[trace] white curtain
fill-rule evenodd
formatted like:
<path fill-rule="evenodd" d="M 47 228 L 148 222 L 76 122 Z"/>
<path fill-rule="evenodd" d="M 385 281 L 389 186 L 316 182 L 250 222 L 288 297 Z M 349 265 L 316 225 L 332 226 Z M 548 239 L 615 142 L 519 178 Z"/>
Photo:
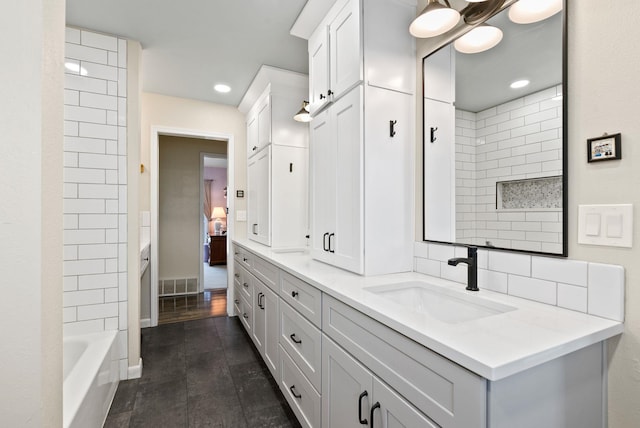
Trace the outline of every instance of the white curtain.
<path fill-rule="evenodd" d="M 211 189 L 213 180 L 204 180 L 204 196 L 203 213 L 205 217 L 208 221 L 211 221 L 212 210 L 213 208 L 211 202 Z"/>

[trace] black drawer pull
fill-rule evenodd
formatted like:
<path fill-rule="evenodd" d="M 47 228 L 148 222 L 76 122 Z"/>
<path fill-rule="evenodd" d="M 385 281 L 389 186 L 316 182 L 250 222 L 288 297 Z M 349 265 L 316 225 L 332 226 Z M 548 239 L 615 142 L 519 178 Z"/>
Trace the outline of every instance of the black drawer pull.
<path fill-rule="evenodd" d="M 335 253 L 335 251 L 333 248 L 332 241 L 332 237 L 335 237 L 335 235 L 334 233 L 330 233 L 328 239 L 328 244 L 329 252 L 331 253 Z"/>
<path fill-rule="evenodd" d="M 249 260 L 247 258 L 243 258 L 243 261 L 246 262 Z"/>
<path fill-rule="evenodd" d="M 241 303 L 240 302 L 238 299 L 234 299 L 234 303 L 237 304 Z"/>
<path fill-rule="evenodd" d="M 295 343 L 297 344 L 301 344 L 302 342 L 302 340 L 297 339 L 295 335 L 295 333 L 294 333 L 290 335 L 291 340 Z"/>
<path fill-rule="evenodd" d="M 291 294 L 292 297 L 295 298 L 300 294 L 296 291 L 292 291 Z"/>
<path fill-rule="evenodd" d="M 295 398 L 300 399 L 302 398 L 302 395 L 295 392 L 295 385 L 292 385 L 290 388 L 291 393 L 292 393 Z"/>
<path fill-rule="evenodd" d="M 371 424 L 371 428 L 374 428 L 374 414 L 375 410 L 380 408 L 381 407 L 379 402 L 376 402 L 371 409 L 370 414 Z"/>
<path fill-rule="evenodd" d="M 243 313 L 243 317 L 244 319 L 248 319 L 250 317 L 245 313 Z"/>
<path fill-rule="evenodd" d="M 362 419 L 362 400 L 363 398 L 368 396 L 368 393 L 365 389 L 365 391 L 361 393 L 359 397 L 358 408 L 358 415 L 360 424 L 365 425 L 369 424 L 368 423 L 367 419 Z"/>
<path fill-rule="evenodd" d="M 327 239 L 329 235 L 328 231 L 327 233 L 324 233 L 323 238 L 323 250 L 325 251 L 329 251 L 329 247 L 327 245 Z"/>
<path fill-rule="evenodd" d="M 246 283 L 243 283 L 243 286 L 246 288 L 248 288 L 248 283 L 244 282 Z"/>
<path fill-rule="evenodd" d="M 238 278 L 241 276 L 237 273 L 236 273 L 233 275 L 237 278 Z"/>

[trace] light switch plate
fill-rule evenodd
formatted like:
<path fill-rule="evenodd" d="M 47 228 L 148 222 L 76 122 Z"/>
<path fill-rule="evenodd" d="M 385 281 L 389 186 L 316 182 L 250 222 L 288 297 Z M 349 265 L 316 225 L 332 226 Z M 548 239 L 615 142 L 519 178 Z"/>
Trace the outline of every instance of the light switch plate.
<path fill-rule="evenodd" d="M 578 243 L 582 244 L 604 246 L 623 247 L 632 248 L 633 226 L 633 204 L 618 204 L 616 205 L 580 205 L 578 212 Z"/>
<path fill-rule="evenodd" d="M 246 221 L 247 219 L 247 214 L 246 210 L 237 210 L 236 213 L 236 221 Z"/>

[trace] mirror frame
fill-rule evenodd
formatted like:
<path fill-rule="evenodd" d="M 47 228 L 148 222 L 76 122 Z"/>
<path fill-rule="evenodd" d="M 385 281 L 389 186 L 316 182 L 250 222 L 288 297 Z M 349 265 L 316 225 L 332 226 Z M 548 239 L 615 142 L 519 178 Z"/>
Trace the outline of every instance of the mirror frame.
<path fill-rule="evenodd" d="M 568 15 L 567 10 L 568 0 L 563 0 L 562 21 L 562 92 L 563 96 L 562 105 L 562 180 L 562 253 L 553 253 L 480 245 L 472 245 L 460 243 L 427 239 L 424 226 L 426 214 L 425 203 L 425 146 L 427 135 L 425 124 L 424 107 L 425 91 L 424 70 L 425 62 L 429 56 L 448 45 L 473 28 L 500 13 L 518 1 L 516 0 L 505 0 L 502 6 L 494 13 L 488 16 L 480 22 L 473 25 L 465 24 L 462 19 L 458 25 L 448 32 L 440 36 L 430 39 L 426 50 L 427 54 L 422 59 L 422 145 L 422 241 L 427 242 L 468 247 L 473 246 L 481 249 L 513 252 L 554 257 L 568 257 L 568 125 L 568 96 L 567 35 Z"/>

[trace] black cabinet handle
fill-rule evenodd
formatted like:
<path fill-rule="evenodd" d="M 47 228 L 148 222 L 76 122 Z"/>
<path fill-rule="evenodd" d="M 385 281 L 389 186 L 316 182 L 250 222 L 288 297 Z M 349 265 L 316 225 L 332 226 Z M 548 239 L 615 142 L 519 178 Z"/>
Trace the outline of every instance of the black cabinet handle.
<path fill-rule="evenodd" d="M 253 224 L 252 227 L 252 233 L 255 235 L 257 235 L 256 228 L 258 225 L 259 224 Z"/>
<path fill-rule="evenodd" d="M 294 332 L 290 336 L 291 340 L 295 343 L 297 344 L 301 344 L 302 342 L 302 340 L 297 339 Z"/>
<path fill-rule="evenodd" d="M 262 302 L 264 295 L 263 293 L 259 293 L 258 296 L 258 306 L 263 310 L 265 309 L 263 304 Z"/>
<path fill-rule="evenodd" d="M 292 393 L 295 398 L 300 399 L 302 398 L 302 395 L 295 392 L 295 385 L 292 385 L 290 388 L 291 393 Z"/>
<path fill-rule="evenodd" d="M 433 143 L 437 140 L 435 133 L 438 129 L 438 127 L 430 127 L 430 142 Z"/>
<path fill-rule="evenodd" d="M 320 99 L 321 100 L 327 98 L 324 96 L 325 95 L 321 93 L 319 97 Z"/>
<path fill-rule="evenodd" d="M 367 419 L 362 419 L 362 400 L 363 398 L 368 396 L 368 392 L 366 390 L 360 394 L 358 404 L 358 416 L 360 424 L 365 425 L 369 424 L 368 423 Z"/>
<path fill-rule="evenodd" d="M 375 410 L 380 408 L 381 407 L 379 402 L 376 402 L 371 409 L 370 413 L 371 427 L 372 428 L 374 428 L 374 414 Z"/>
<path fill-rule="evenodd" d="M 294 298 L 298 296 L 300 294 L 296 291 L 292 291 L 291 294 L 292 297 Z"/>
<path fill-rule="evenodd" d="M 238 299 L 234 299 L 234 303 L 237 304 L 239 304 L 240 303 Z"/>
<path fill-rule="evenodd" d="M 257 146 L 253 146 L 252 151 L 256 151 L 258 147 Z"/>
<path fill-rule="evenodd" d="M 329 89 L 327 92 L 327 96 L 330 96 L 334 94 L 334 93 L 333 91 Z"/>
<path fill-rule="evenodd" d="M 329 235 L 328 231 L 327 233 L 324 233 L 323 238 L 323 250 L 325 251 L 329 251 L 329 249 L 327 245 L 327 239 Z"/>
<path fill-rule="evenodd" d="M 247 258 L 243 258 L 243 261 L 246 262 L 249 260 Z"/>
<path fill-rule="evenodd" d="M 397 124 L 397 120 L 391 120 L 389 121 L 390 131 L 390 137 L 394 137 L 396 135 L 395 126 Z"/>
<path fill-rule="evenodd" d="M 248 319 L 250 317 L 245 313 L 243 313 L 243 317 L 244 319 Z"/>
<path fill-rule="evenodd" d="M 235 273 L 234 276 L 235 278 L 239 278 L 241 276 L 237 273 Z"/>
<path fill-rule="evenodd" d="M 246 282 L 244 282 L 243 285 L 245 288 L 248 288 L 248 283 Z"/>
<path fill-rule="evenodd" d="M 329 246 L 329 252 L 334 253 L 335 253 L 335 250 L 333 249 L 332 240 L 331 238 L 336 236 L 334 235 L 336 234 L 332 233 L 328 235 L 330 236 L 329 237 L 328 242 L 329 243 L 328 248 Z"/>

